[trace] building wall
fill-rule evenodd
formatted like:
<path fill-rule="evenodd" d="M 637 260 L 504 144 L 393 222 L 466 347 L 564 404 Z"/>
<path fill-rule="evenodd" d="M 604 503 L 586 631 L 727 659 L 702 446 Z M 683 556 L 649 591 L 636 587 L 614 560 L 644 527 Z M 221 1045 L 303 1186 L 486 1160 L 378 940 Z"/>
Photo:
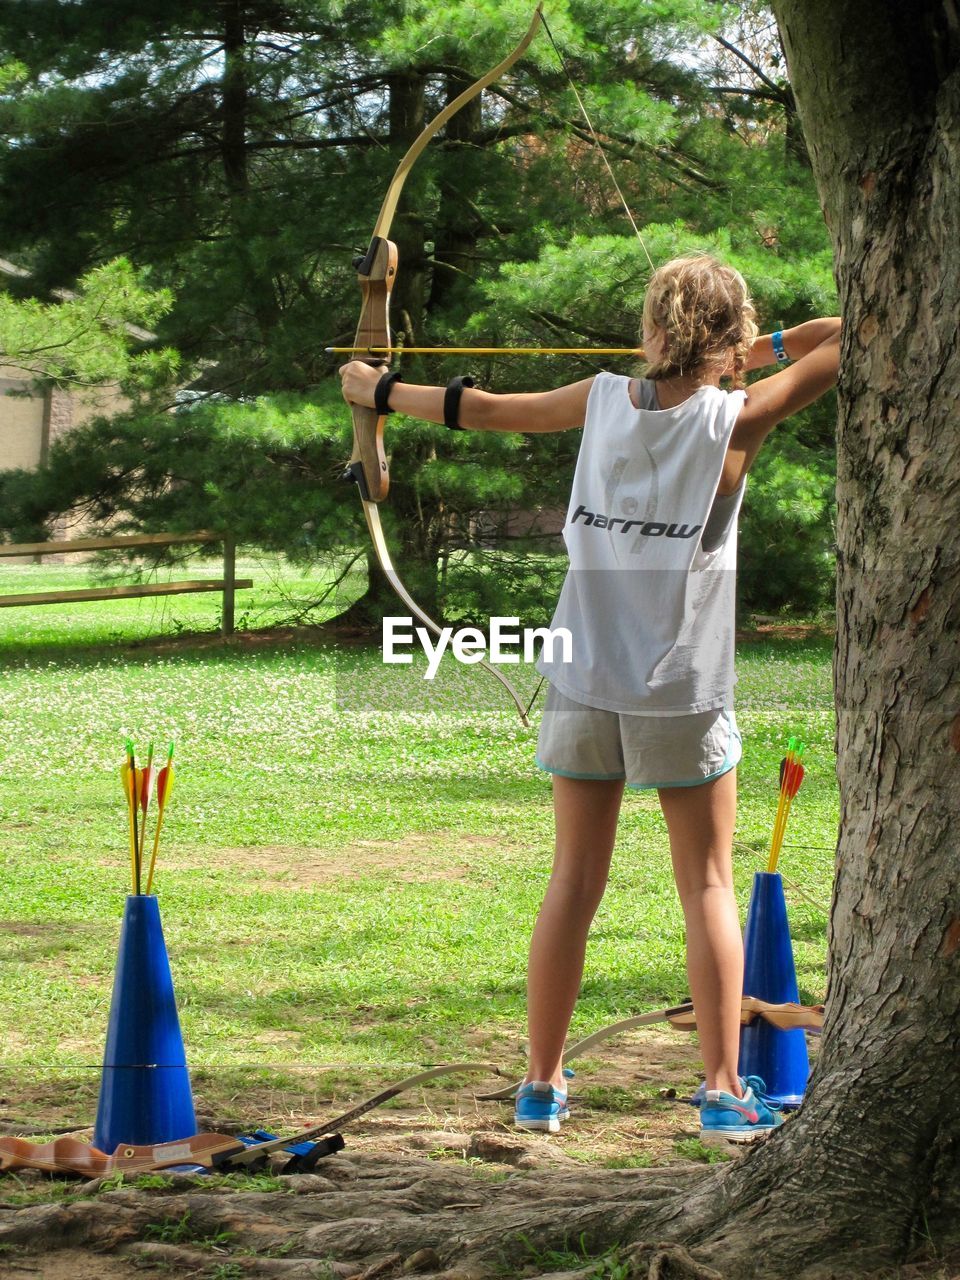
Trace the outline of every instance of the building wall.
<path fill-rule="evenodd" d="M 45 411 L 45 398 L 31 391 L 31 383 L 23 378 L 16 369 L 0 366 L 0 470 L 17 468 L 32 469 L 39 464 L 42 452 Z"/>
<path fill-rule="evenodd" d="M 47 456 L 50 447 L 57 439 L 96 416 L 118 412 L 128 404 L 115 388 L 99 388 L 88 391 L 75 391 L 52 386 L 41 388 L 20 369 L 0 365 L 0 470 L 21 469 L 31 470 L 41 465 Z M 50 522 L 49 537 L 56 540 L 81 537 L 87 532 L 87 521 L 69 517 Z M 1 564 L 15 564 L 22 560 L 18 557 L 2 560 Z M 62 561 L 63 557 L 47 558 L 46 563 Z"/>
<path fill-rule="evenodd" d="M 33 469 L 45 459 L 50 446 L 60 437 L 94 417 L 119 412 L 129 404 L 114 386 L 80 391 L 51 386 L 41 389 L 19 369 L 0 365 L 0 470 L 18 468 Z"/>

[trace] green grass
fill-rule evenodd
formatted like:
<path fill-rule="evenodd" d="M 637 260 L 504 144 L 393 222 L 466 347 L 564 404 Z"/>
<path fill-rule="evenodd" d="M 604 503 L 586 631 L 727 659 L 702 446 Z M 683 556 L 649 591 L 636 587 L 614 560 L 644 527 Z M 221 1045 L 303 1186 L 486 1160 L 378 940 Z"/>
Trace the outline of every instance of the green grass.
<path fill-rule="evenodd" d="M 721 1149 L 705 1145 L 697 1138 L 679 1139 L 674 1145 L 676 1153 L 688 1161 L 697 1161 L 708 1164 L 724 1163 L 732 1159 L 732 1153 Z"/>
<path fill-rule="evenodd" d="M 157 885 L 186 1044 L 193 1071 L 274 1081 L 323 1065 L 386 1070 L 518 1045 L 524 1025 L 524 972 L 528 940 L 550 865 L 552 826 L 549 781 L 533 764 L 534 735 L 523 730 L 495 680 L 447 660 L 432 687 L 421 679 L 423 667 L 383 667 L 378 649 L 298 638 L 258 645 L 242 634 L 230 645 L 178 633 L 217 627 L 218 596 L 0 610 L 0 995 L 7 1028 L 0 1047 L 3 1091 L 46 1072 L 94 1071 L 102 1054 L 123 901 L 130 883 L 120 768 L 123 739 L 177 741 L 177 778 L 161 849 Z M 829 904 L 838 810 L 829 640 L 742 645 L 736 710 L 745 741 L 736 852 L 737 890 L 745 910 L 753 873 L 763 868 L 777 797 L 777 767 L 789 733 L 808 742 L 806 778 L 788 828 L 782 870 L 813 902 L 787 890 L 802 997 L 823 997 L 826 918 L 814 903 Z M 685 996 L 682 918 L 671 879 L 665 828 L 653 793 L 626 798 L 610 889 L 595 922 L 573 1034 Z M 257 627 L 287 616 L 324 586 L 274 564 L 239 567 L 258 584 L 237 612 Z M 87 583 L 87 570 L 75 567 L 4 566 L 0 592 Z M 532 691 L 535 676 L 521 670 L 516 682 Z M 172 641 L 145 645 L 161 629 Z"/>
<path fill-rule="evenodd" d="M 541 1250 L 525 1237 L 519 1237 L 529 1261 L 538 1267 L 551 1272 L 583 1272 L 589 1264 L 593 1264 L 588 1273 L 590 1280 L 628 1280 L 633 1270 L 629 1263 L 620 1259 L 618 1246 L 594 1256 L 589 1250 L 586 1238 L 583 1234 L 576 1243 L 577 1247 L 563 1250 Z"/>
<path fill-rule="evenodd" d="M 164 1243 L 178 1245 L 188 1244 L 194 1247 L 223 1248 L 236 1238 L 236 1232 L 223 1230 L 210 1235 L 193 1224 L 189 1210 L 175 1221 L 169 1220 L 146 1224 L 143 1233 L 144 1240 L 154 1240 Z"/>
<path fill-rule="evenodd" d="M 9 661 L 19 655 L 37 657 L 40 649 L 49 657 L 72 654 L 78 646 L 125 644 L 162 634 L 173 636 L 186 632 L 217 631 L 220 624 L 221 594 L 211 592 L 177 595 L 0 609 L 0 661 Z M 93 557 L 84 563 L 68 556 L 59 565 L 48 560 L 33 565 L 0 560 L 0 595 L 26 594 L 110 586 L 222 577 L 222 560 L 203 558 L 168 568 L 138 570 L 137 566 L 104 566 Z M 236 577 L 253 579 L 254 587 L 236 592 L 235 617 L 238 630 L 261 628 L 295 619 L 319 599 L 328 584 L 320 570 L 294 569 L 277 557 L 266 556 L 237 558 Z M 334 593 L 324 609 L 310 616 L 313 622 L 323 621 L 346 606 Z M 343 590 L 361 591 L 362 577 L 348 577 Z"/>

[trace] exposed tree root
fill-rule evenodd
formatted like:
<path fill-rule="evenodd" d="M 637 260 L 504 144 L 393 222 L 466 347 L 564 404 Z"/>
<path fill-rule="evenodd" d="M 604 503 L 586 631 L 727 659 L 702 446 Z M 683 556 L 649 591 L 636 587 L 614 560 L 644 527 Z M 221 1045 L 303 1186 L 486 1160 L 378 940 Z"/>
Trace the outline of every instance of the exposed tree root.
<path fill-rule="evenodd" d="M 0 1246 L 42 1251 L 79 1247 L 105 1252 L 124 1251 L 193 1270 L 227 1254 L 246 1275 L 269 1277 L 362 1276 L 367 1280 L 403 1272 L 455 1280 L 476 1280 L 529 1267 L 537 1274 L 556 1274 L 555 1255 L 566 1253 L 575 1269 L 561 1274 L 588 1274 L 594 1268 L 578 1263 L 633 1238 L 651 1209 L 712 1175 L 709 1169 L 686 1166 L 677 1169 L 516 1173 L 491 1172 L 453 1163 L 363 1155 L 332 1160 L 320 1172 L 286 1179 L 283 1192 L 248 1192 L 175 1174 L 164 1188 L 123 1187 L 101 1192 L 97 1183 L 80 1186 L 74 1202 L 0 1210 Z M 631 1252 L 631 1274 L 666 1277 L 714 1277 L 678 1249 Z"/>
<path fill-rule="evenodd" d="M 554 1280 L 591 1280 L 611 1274 L 641 1280 L 812 1280 L 873 1273 L 882 1260 L 875 1249 L 847 1253 L 823 1265 L 824 1239 L 784 1209 L 792 1192 L 774 1182 L 768 1192 L 745 1199 L 753 1157 L 719 1168 L 688 1166 L 665 1169 L 508 1171 L 504 1168 L 363 1153 L 329 1160 L 319 1172 L 285 1179 L 281 1191 L 245 1191 L 220 1181 L 173 1175 L 166 1186 L 103 1188 L 97 1183 L 81 1184 L 72 1202 L 0 1208 L 0 1248 L 33 1254 L 78 1248 L 163 1263 L 179 1274 L 199 1274 L 228 1259 L 237 1274 L 268 1280 L 384 1280 L 411 1274 L 426 1280 L 473 1280 L 536 1275 Z M 597 1269 L 604 1254 L 612 1266 Z"/>

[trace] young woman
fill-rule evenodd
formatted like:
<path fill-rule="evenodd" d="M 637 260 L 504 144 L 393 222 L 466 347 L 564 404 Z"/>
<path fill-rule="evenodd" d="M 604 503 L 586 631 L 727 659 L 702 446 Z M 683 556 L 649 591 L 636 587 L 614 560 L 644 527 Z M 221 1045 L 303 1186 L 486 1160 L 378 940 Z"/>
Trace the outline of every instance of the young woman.
<path fill-rule="evenodd" d="M 674 874 L 685 918 L 688 974 L 706 1077 L 700 1124 L 702 1141 L 748 1141 L 782 1123 L 780 1113 L 764 1098 L 762 1081 L 737 1077 L 743 968 L 742 939 L 731 875 L 740 741 L 733 710 L 736 535 L 745 478 L 767 435 L 780 422 L 824 394 L 837 381 L 840 320 L 828 317 L 759 337 L 752 303 L 740 273 L 703 254 L 671 260 L 652 275 L 645 298 L 643 336 L 647 367 L 643 379 L 605 373 L 552 391 L 529 394 L 491 394 L 454 380 L 447 389 L 382 380 L 390 411 L 465 429 L 532 433 L 584 428 L 564 534 L 571 562 L 552 625 L 571 630 L 573 657 L 568 665 L 543 656 L 538 666 L 551 683 L 540 732 L 536 762 L 553 776 L 556 841 L 554 866 L 531 942 L 528 976 L 529 1071 L 516 1101 L 516 1124 L 555 1133 L 568 1112 L 561 1053 L 582 977 L 588 930 L 605 889 L 624 788 L 656 789 L 668 830 Z M 355 361 L 340 370 L 345 399 L 373 407 L 381 372 Z M 784 368 L 744 389 L 743 372 L 779 362 Z"/>

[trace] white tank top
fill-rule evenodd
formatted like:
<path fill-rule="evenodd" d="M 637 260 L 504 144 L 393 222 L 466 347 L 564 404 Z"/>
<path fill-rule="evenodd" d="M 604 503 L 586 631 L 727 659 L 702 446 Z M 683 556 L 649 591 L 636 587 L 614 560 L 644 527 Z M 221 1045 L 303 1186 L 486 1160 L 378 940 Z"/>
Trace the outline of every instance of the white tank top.
<path fill-rule="evenodd" d="M 537 667 L 565 696 L 588 705 L 623 713 L 665 716 L 690 714 L 733 704 L 737 519 L 745 487 L 723 500 L 716 496 L 729 439 L 747 393 L 703 386 L 676 408 L 657 410 L 653 383 L 640 381 L 641 410 L 631 404 L 628 377 L 602 372 L 592 386 L 564 532 L 570 564 L 551 627 L 566 627 L 572 635 L 572 663 L 562 663 L 560 645 L 543 652 Z"/>

